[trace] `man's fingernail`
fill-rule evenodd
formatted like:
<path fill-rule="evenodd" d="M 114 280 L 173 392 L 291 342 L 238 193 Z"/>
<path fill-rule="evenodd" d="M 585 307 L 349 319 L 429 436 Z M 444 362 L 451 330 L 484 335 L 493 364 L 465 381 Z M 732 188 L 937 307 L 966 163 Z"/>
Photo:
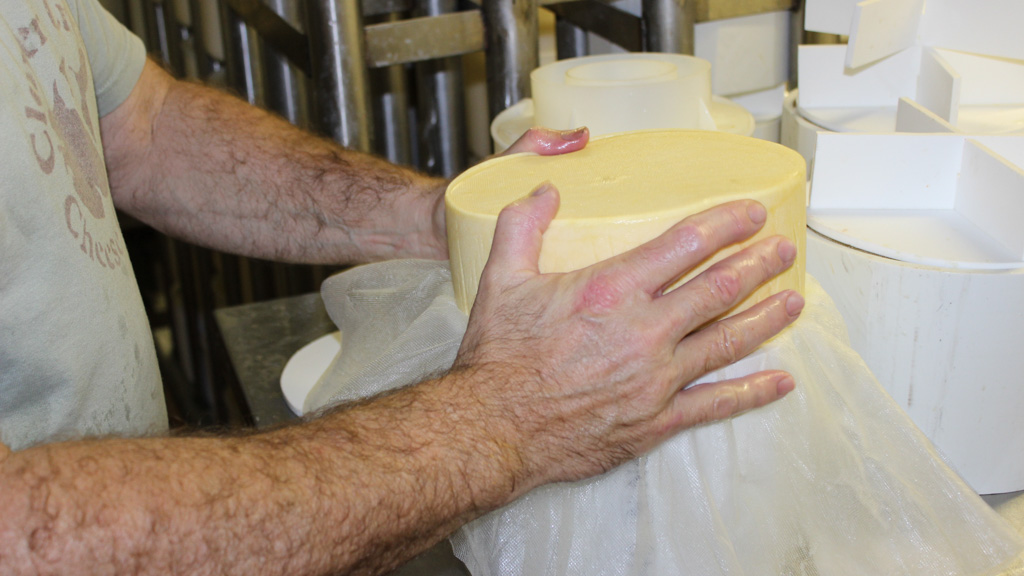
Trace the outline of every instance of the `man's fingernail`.
<path fill-rule="evenodd" d="M 579 139 L 587 130 L 586 126 L 574 129 L 560 131 L 560 137 L 564 140 L 569 141 L 573 141 Z"/>
<path fill-rule="evenodd" d="M 797 316 L 802 310 L 804 306 L 804 299 L 798 292 L 791 292 L 787 298 L 785 304 L 787 313 L 791 316 Z"/>
<path fill-rule="evenodd" d="M 748 216 L 752 222 L 760 224 L 766 221 L 767 214 L 765 207 L 761 203 L 756 202 L 749 203 L 747 208 Z"/>
<path fill-rule="evenodd" d="M 778 380 L 776 385 L 777 389 L 777 396 L 782 397 L 795 389 L 795 381 L 788 373 Z"/>
<path fill-rule="evenodd" d="M 550 191 L 553 187 L 550 181 L 546 181 L 540 185 L 531 192 L 531 197 L 537 197 L 542 195 Z"/>
<path fill-rule="evenodd" d="M 785 263 L 790 263 L 796 258 L 796 246 L 789 239 L 782 239 L 777 246 L 777 253 L 780 259 Z"/>

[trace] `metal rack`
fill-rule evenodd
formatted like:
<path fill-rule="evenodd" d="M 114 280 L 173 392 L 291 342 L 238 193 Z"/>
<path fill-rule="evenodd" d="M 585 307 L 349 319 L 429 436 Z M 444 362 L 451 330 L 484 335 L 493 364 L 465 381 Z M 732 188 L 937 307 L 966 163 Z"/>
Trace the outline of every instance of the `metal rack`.
<path fill-rule="evenodd" d="M 482 50 L 486 56 L 489 118 L 529 95 L 529 74 L 538 64 L 538 9 L 547 8 L 556 14 L 559 58 L 588 54 L 587 31 L 631 51 L 655 51 L 693 54 L 696 23 L 786 10 L 801 13 L 800 0 L 642 0 L 641 15 L 635 15 L 603 0 L 490 0 L 476 4 L 447 0 L 219 0 L 219 13 L 200 0 L 126 0 L 142 13 L 148 44 L 178 73 L 208 80 L 226 66 L 226 84 L 251 102 L 274 110 L 297 125 L 314 128 L 348 147 L 384 155 L 393 161 L 414 164 L 425 171 L 452 177 L 467 165 L 460 56 Z M 219 18 L 220 38 L 203 33 L 211 17 Z"/>
<path fill-rule="evenodd" d="M 416 117 L 420 125 L 420 148 L 421 168 L 450 178 L 465 168 L 465 130 L 461 121 L 463 104 L 458 56 L 481 50 L 486 54 L 489 114 L 490 118 L 529 95 L 529 74 L 538 64 L 537 10 L 542 6 L 557 14 L 559 56 L 577 56 L 587 53 L 585 31 L 593 32 L 631 51 L 693 53 L 694 26 L 699 22 L 799 8 L 797 0 L 644 0 L 639 17 L 597 0 L 554 1 L 524 0 L 495 0 L 461 9 L 455 0 L 310 0 L 306 5 L 306 34 L 302 33 L 258 0 L 224 0 L 229 13 L 238 17 L 312 79 L 317 127 L 344 145 L 366 151 L 388 151 L 404 147 L 406 134 L 394 117 L 402 112 L 393 110 L 375 131 L 371 71 L 415 65 L 418 102 Z M 275 4 L 295 4 L 296 0 L 275 0 Z M 228 62 L 229 71 L 243 61 Z"/>

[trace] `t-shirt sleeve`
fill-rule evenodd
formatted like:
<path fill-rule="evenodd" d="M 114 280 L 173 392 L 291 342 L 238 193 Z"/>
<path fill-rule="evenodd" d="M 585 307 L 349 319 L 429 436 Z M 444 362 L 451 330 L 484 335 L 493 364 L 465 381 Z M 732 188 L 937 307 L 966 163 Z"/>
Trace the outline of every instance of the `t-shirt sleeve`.
<path fill-rule="evenodd" d="M 104 116 L 118 107 L 129 95 L 139 79 L 146 60 L 146 51 L 142 41 L 119 22 L 95 0 L 73 0 L 69 3 L 77 12 L 77 21 L 92 72 L 99 117 Z"/>

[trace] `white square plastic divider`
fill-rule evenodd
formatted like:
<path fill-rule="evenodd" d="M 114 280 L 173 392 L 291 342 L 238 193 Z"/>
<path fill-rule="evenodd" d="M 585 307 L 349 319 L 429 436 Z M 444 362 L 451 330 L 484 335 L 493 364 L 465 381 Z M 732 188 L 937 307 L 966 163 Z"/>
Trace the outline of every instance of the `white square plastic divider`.
<path fill-rule="evenodd" d="M 845 134 L 818 132 L 808 216 L 807 271 L 820 281 L 843 315 L 853 348 L 860 354 L 882 384 L 969 484 L 981 494 L 1024 490 L 1024 432 L 1019 416 L 1024 396 L 1019 377 L 1024 371 L 1024 356 L 1019 353 L 1024 327 L 1024 233 L 1018 224 L 1024 214 L 1024 136 L 974 136 L 959 134 Z"/>
<path fill-rule="evenodd" d="M 847 68 L 857 68 L 882 59 L 913 46 L 919 45 L 918 34 L 926 0 L 865 0 L 857 4 L 854 9 L 852 26 L 850 31 L 845 63 Z"/>
<path fill-rule="evenodd" d="M 1024 267 L 1024 232 L 1013 224 L 1024 217 L 1024 170 L 1014 159 L 1024 156 L 1024 137 L 1002 136 L 971 137 L 957 134 L 854 134 L 818 133 L 808 213 L 808 226 L 824 236 L 864 251 L 907 263 L 972 270 L 1014 269 Z M 1014 160 L 1000 154 L 998 148 L 1009 151 Z"/>
<path fill-rule="evenodd" d="M 1024 261 L 1024 226 L 1020 225 L 1024 212 L 1024 170 L 998 154 L 978 140 L 965 139 L 960 176 L 957 183 L 955 210 L 993 238 L 1014 258 Z M 1024 145 L 1024 137 L 1019 142 Z"/>
<path fill-rule="evenodd" d="M 862 0 L 806 0 L 805 29 L 819 32 L 850 35 L 849 52 L 845 65 L 855 68 L 903 50 L 912 45 L 928 46 L 1014 59 L 1024 59 L 1024 35 L 1020 34 L 1020 26 L 1024 19 L 1024 4 L 1018 0 Z"/>
<path fill-rule="evenodd" d="M 961 106 L 1011 106 L 1024 107 L 1024 60 L 1016 60 L 983 56 L 943 49 L 933 49 L 935 53 L 950 65 L 963 80 L 961 87 L 960 102 Z"/>
<path fill-rule="evenodd" d="M 922 51 L 915 97 L 916 101 L 953 125 L 957 125 L 960 102 L 962 78 L 954 68 L 939 54 L 935 50 L 926 48 Z"/>
<path fill-rule="evenodd" d="M 859 0 L 806 0 L 805 5 L 805 30 L 840 35 L 849 35 L 853 24 L 853 14 Z"/>
<path fill-rule="evenodd" d="M 966 54 L 930 48 L 913 47 L 868 66 L 852 70 L 843 67 L 844 47 L 839 45 L 820 46 L 808 45 L 799 47 L 799 74 L 801 81 L 798 105 L 800 115 L 825 129 L 840 132 L 892 132 L 896 130 L 899 98 L 910 98 L 946 120 L 962 133 L 987 134 L 1007 134 L 1024 133 L 1024 61 Z"/>
<path fill-rule="evenodd" d="M 1024 21 L 1024 3 L 1019 0 L 927 0 L 927 6 L 923 16 L 924 21 L 921 27 L 921 44 L 965 52 L 1015 59 L 1024 59 L 1024 35 L 1020 32 Z"/>
<path fill-rule="evenodd" d="M 819 133 L 812 179 L 811 209 L 834 210 L 873 209 L 888 210 L 913 209 L 951 209 L 954 204 L 956 178 L 962 154 L 963 138 L 937 138 L 931 135 L 883 135 Z"/>
<path fill-rule="evenodd" d="M 1024 167 L 1024 148 L 1019 137 L 1005 137 L 977 136 L 976 140 L 1012 164 L 1019 167 Z"/>
<path fill-rule="evenodd" d="M 820 108 L 852 108 L 895 107 L 899 97 L 915 98 L 917 89 L 917 80 L 921 59 L 921 48 L 908 49 L 868 67 L 855 70 L 844 69 L 845 45 L 801 45 L 798 49 L 798 70 L 800 81 L 799 107 L 804 112 Z"/>
<path fill-rule="evenodd" d="M 695 55 L 712 63 L 711 78 L 713 95 L 728 96 L 765 90 L 785 82 L 789 77 L 790 21 L 791 15 L 788 10 L 698 23 L 694 28 Z"/>
<path fill-rule="evenodd" d="M 908 98 L 900 98 L 897 108 L 896 123 L 896 132 L 905 133 L 958 133 L 957 129 L 946 120 L 920 104 Z"/>
<path fill-rule="evenodd" d="M 923 53 L 915 98 L 898 104 L 896 132 L 955 132 L 981 134 L 1007 134 L 1024 132 L 1024 61 L 995 58 L 939 49 L 928 48 Z"/>

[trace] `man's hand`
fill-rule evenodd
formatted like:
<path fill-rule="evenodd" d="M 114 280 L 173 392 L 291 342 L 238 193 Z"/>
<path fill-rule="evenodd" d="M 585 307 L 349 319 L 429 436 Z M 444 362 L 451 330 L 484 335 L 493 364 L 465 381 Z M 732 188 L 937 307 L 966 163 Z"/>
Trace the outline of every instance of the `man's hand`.
<path fill-rule="evenodd" d="M 589 130 L 585 127 L 560 131 L 544 128 L 535 127 L 528 130 L 507 149 L 496 156 L 504 156 L 519 153 L 534 153 L 544 156 L 561 154 L 579 150 L 585 147 L 589 139 Z"/>
<path fill-rule="evenodd" d="M 506 208 L 499 217 L 493 246 L 455 369 L 476 372 L 478 387 L 466 391 L 488 414 L 496 436 L 513 439 L 511 463 L 517 495 L 545 482 L 575 480 L 599 473 L 643 453 L 684 428 L 727 417 L 781 398 L 795 386 L 791 375 L 777 371 L 761 372 L 730 381 L 686 387 L 700 376 L 738 360 L 793 321 L 803 308 L 803 297 L 791 291 L 775 295 L 739 315 L 712 321 L 764 282 L 788 268 L 795 259 L 794 243 L 782 237 L 771 237 L 724 259 L 678 289 L 665 293 L 666 288 L 723 247 L 745 240 L 760 230 L 767 216 L 764 207 L 755 201 L 735 201 L 685 219 L 658 238 L 623 255 L 571 274 L 539 274 L 538 264 L 542 235 L 558 210 L 559 198 L 554 186 L 544 185 L 530 196 Z"/>

